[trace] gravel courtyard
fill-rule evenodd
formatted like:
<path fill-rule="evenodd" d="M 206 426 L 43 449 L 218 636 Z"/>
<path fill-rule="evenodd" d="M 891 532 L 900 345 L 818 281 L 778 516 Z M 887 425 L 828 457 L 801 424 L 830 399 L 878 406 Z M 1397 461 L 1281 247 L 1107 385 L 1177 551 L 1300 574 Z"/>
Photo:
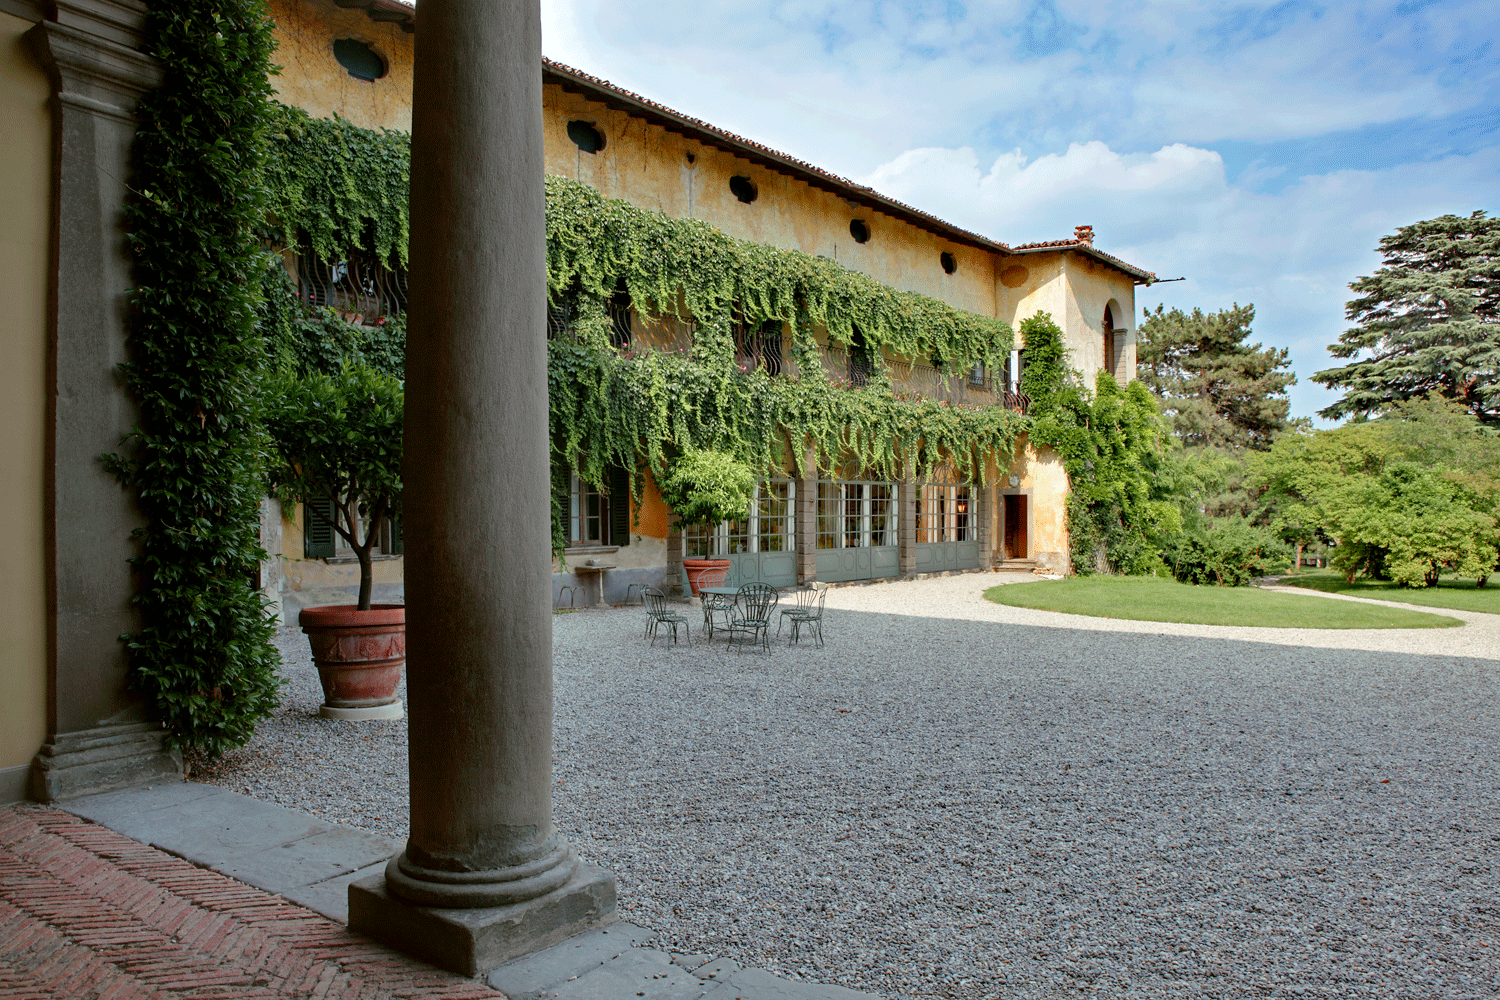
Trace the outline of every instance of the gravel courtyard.
<path fill-rule="evenodd" d="M 1455 629 L 1328 632 L 1113 622 L 993 605 L 979 596 L 998 576 L 971 575 L 830 591 L 826 649 L 775 647 L 770 657 L 710 647 L 646 646 L 637 608 L 556 615 L 556 819 L 584 856 L 618 873 L 623 916 L 660 932 L 674 950 L 725 956 L 784 975 L 904 997 L 1497 997 L 1500 984 L 1500 616 L 1444 611 L 1469 623 Z M 319 688 L 300 631 L 280 633 L 289 676 L 282 711 L 242 750 L 194 777 L 399 838 L 406 835 L 405 723 L 338 723 L 318 718 Z"/>

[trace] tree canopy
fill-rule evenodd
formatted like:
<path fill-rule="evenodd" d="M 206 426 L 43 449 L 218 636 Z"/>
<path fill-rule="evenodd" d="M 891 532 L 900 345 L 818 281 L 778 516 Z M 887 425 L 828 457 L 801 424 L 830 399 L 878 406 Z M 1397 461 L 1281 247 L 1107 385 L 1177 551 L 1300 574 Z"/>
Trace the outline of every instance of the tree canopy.
<path fill-rule="evenodd" d="M 1347 303 L 1346 316 L 1355 323 L 1328 349 L 1335 357 L 1351 359 L 1348 364 L 1313 374 L 1312 380 L 1345 392 L 1342 398 L 1319 413 L 1330 420 L 1377 415 L 1398 402 L 1435 394 L 1456 401 L 1485 423 L 1500 423 L 1500 222 L 1477 210 L 1467 217 L 1448 215 L 1402 227 L 1379 242 L 1384 265 L 1372 275 L 1358 278 L 1350 287 L 1358 297 Z"/>
<path fill-rule="evenodd" d="M 1176 436 L 1186 445 L 1265 449 L 1286 426 L 1290 406 L 1286 389 L 1297 381 L 1289 369 L 1288 350 L 1248 343 L 1255 306 L 1235 306 L 1208 315 L 1196 307 L 1190 314 L 1161 305 L 1145 314 L 1138 345 L 1139 378 L 1161 399 Z"/>
<path fill-rule="evenodd" d="M 1378 420 L 1348 424 L 1332 430 L 1285 436 L 1252 463 L 1274 528 L 1291 541 L 1315 534 L 1338 540 L 1332 561 L 1351 581 L 1360 576 L 1393 580 L 1404 585 L 1432 585 L 1443 573 L 1476 577 L 1482 582 L 1495 569 L 1500 548 L 1500 440 L 1457 403 L 1432 398 L 1396 403 Z"/>

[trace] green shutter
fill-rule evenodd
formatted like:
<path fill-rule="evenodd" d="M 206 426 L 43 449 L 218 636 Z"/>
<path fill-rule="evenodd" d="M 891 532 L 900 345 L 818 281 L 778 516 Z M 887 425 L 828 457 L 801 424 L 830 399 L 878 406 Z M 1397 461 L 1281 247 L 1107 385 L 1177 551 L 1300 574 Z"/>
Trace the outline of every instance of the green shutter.
<path fill-rule="evenodd" d="M 384 550 L 387 555 L 400 555 L 404 553 L 404 545 L 402 533 L 401 515 L 393 515 L 388 518 L 388 546 Z"/>
<path fill-rule="evenodd" d="M 625 469 L 616 468 L 610 470 L 609 476 L 610 530 L 610 544 L 620 546 L 629 545 L 631 524 L 629 479 Z"/>
<path fill-rule="evenodd" d="M 335 553 L 335 534 L 330 520 L 335 516 L 334 503 L 327 499 L 317 499 L 303 504 L 304 558 L 332 558 Z M 313 511 L 314 507 L 323 512 L 329 520 L 316 516 Z"/>

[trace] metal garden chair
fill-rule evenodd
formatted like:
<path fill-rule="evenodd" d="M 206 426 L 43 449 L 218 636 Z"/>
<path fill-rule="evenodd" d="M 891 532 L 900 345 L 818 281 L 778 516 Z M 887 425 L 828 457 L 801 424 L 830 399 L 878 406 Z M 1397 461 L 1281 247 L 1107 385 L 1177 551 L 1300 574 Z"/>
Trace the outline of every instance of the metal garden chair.
<path fill-rule="evenodd" d="M 824 606 L 828 587 L 826 583 L 816 582 L 811 585 L 816 598 L 806 607 L 791 615 L 792 628 L 789 637 L 789 645 L 799 641 L 801 630 L 806 627 L 816 637 L 818 646 L 823 647 L 822 627 Z"/>
<path fill-rule="evenodd" d="M 736 598 L 736 609 L 727 628 L 731 644 L 739 646 L 759 642 L 769 655 L 769 621 L 778 600 L 776 589 L 764 583 L 752 583 L 741 587 Z M 746 638 L 737 642 L 737 636 Z"/>
<path fill-rule="evenodd" d="M 732 620 L 736 599 L 727 595 L 702 593 L 704 587 L 722 587 L 727 576 L 727 571 L 719 570 L 703 571 L 699 578 L 700 594 L 704 621 L 703 632 L 711 643 L 716 628 L 727 629 Z"/>
<path fill-rule="evenodd" d="M 795 603 L 790 606 L 781 608 L 778 623 L 777 638 L 779 638 L 782 628 L 789 616 L 803 613 L 816 600 L 819 584 L 815 583 L 792 593 Z M 821 585 L 826 589 L 826 584 Z"/>
<path fill-rule="evenodd" d="M 688 617 L 671 610 L 668 604 L 666 595 L 659 590 L 648 587 L 643 593 L 647 609 L 647 617 L 646 634 L 650 636 L 653 646 L 659 629 L 663 625 L 670 625 L 674 644 L 678 641 L 677 625 L 681 624 L 687 634 L 689 646 L 691 643 L 691 635 Z"/>

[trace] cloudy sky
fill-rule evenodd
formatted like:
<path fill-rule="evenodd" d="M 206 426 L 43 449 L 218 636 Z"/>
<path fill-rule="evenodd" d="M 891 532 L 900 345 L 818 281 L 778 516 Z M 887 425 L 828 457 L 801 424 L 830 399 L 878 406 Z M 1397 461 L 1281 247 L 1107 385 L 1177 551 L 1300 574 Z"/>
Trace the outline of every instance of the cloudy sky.
<path fill-rule="evenodd" d="M 1343 330 L 1348 281 L 1378 267 L 1377 240 L 1400 225 L 1441 214 L 1500 210 L 1500 20 L 1493 0 L 1245 3 L 1039 0 L 542 0 L 545 54 L 672 107 L 859 181 L 972 230 L 1012 244 L 1068 237 L 1077 224 L 1093 224 L 1098 247 L 1178 282 L 1140 290 L 1138 308 L 1256 305 L 1255 339 L 1290 348 L 1299 383 L 1292 390 L 1293 414 L 1310 416 L 1335 397 L 1306 377 L 1335 363 L 1324 350 Z"/>

